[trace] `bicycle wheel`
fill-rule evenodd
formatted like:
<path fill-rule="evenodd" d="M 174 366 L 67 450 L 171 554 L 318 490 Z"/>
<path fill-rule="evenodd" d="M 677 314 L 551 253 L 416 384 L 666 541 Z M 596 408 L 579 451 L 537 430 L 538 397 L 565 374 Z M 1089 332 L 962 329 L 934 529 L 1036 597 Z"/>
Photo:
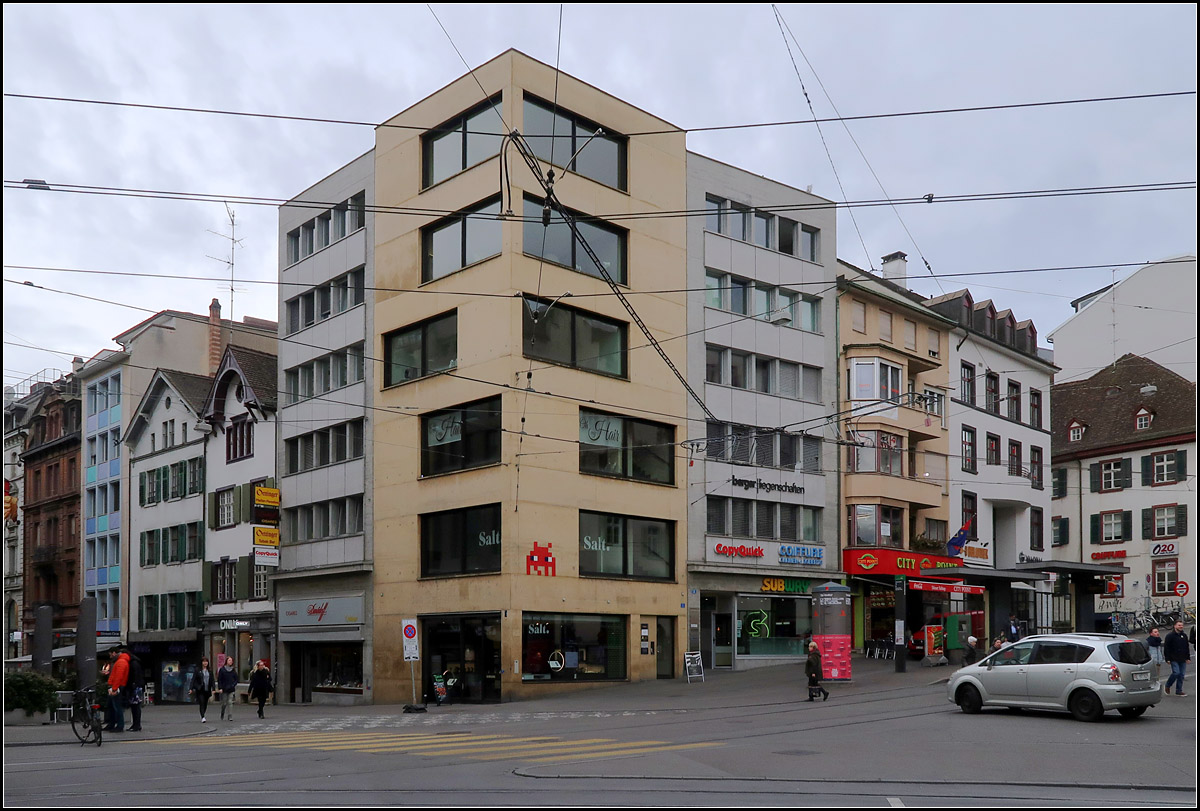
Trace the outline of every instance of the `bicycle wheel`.
<path fill-rule="evenodd" d="M 98 712 L 92 708 L 91 703 L 85 696 L 80 695 L 76 697 L 73 703 L 71 717 L 71 723 L 73 731 L 82 744 L 94 742 L 100 745 L 102 723 Z"/>

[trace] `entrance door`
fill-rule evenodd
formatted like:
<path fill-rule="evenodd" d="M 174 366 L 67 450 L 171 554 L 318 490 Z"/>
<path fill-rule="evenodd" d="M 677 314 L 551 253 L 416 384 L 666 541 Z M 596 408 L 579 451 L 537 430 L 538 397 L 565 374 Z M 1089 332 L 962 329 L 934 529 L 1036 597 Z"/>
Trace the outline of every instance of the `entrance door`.
<path fill-rule="evenodd" d="M 674 658 L 675 654 L 674 635 L 675 617 L 656 617 L 656 625 L 657 647 L 656 653 L 657 661 L 657 679 L 671 679 L 675 678 L 674 669 Z"/>
<path fill-rule="evenodd" d="M 713 618 L 713 667 L 733 667 L 733 622 L 731 613 L 714 613 Z"/>

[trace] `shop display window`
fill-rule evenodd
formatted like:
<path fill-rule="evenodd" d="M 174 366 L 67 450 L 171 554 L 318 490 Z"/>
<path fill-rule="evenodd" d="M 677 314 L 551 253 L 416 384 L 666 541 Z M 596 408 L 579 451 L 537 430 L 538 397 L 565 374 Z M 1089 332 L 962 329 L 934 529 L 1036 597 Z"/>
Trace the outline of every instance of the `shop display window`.
<path fill-rule="evenodd" d="M 737 603 L 737 652 L 739 656 L 769 655 L 774 656 L 807 656 L 807 644 L 812 635 L 811 600 L 807 598 L 739 597 Z"/>
<path fill-rule="evenodd" d="M 522 681 L 620 680 L 627 678 L 627 619 L 622 616 L 571 614 L 541 614 L 525 612 L 523 616 L 522 645 Z"/>
<path fill-rule="evenodd" d="M 363 694 L 363 676 L 362 647 L 361 643 L 343 645 L 332 645 L 314 646 L 313 651 L 315 660 L 313 692 L 352 694 Z"/>

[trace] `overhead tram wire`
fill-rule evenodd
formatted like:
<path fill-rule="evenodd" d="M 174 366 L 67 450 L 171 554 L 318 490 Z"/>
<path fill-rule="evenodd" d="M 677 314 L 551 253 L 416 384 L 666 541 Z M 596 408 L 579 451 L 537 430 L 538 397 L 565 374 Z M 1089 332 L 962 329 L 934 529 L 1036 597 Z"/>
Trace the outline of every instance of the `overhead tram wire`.
<path fill-rule="evenodd" d="M 787 120 L 726 125 L 717 125 L 661 130 L 632 131 L 623 133 L 627 138 L 667 134 L 723 131 L 849 121 L 882 120 L 933 115 L 943 115 L 1006 110 L 1179 97 L 1196 95 L 1197 91 L 1193 90 L 1054 100 L 1035 102 L 983 105 L 809 119 Z M 343 119 L 288 115 L 171 105 L 165 105 L 18 93 L 3 93 L 4 98 L 130 108 L 147 110 L 268 119 L 285 121 L 401 129 L 423 133 L 435 131 L 438 127 Z M 466 131 L 470 134 L 495 135 L 490 132 Z"/>
<path fill-rule="evenodd" d="M 768 205 L 756 207 L 757 211 L 765 213 L 791 213 L 816 210 L 904 205 L 916 205 L 1033 199 L 1165 191 L 1195 190 L 1197 181 L 1186 180 L 1100 186 L 1085 186 L 993 192 L 983 192 L 940 195 L 930 194 L 914 197 Z M 342 201 L 293 201 L 288 199 L 204 193 L 51 183 L 49 188 L 31 188 L 28 181 L 3 180 L 5 190 L 67 193 L 191 202 L 251 205 L 325 210 L 337 205 Z M 427 209 L 373 204 L 365 207 L 369 213 L 437 217 L 456 215 L 471 219 L 504 220 L 527 222 L 537 220 L 518 215 L 471 213 L 441 209 Z M 681 209 L 637 212 L 580 215 L 576 218 L 582 222 L 601 221 L 614 222 L 707 216 L 707 209 Z"/>

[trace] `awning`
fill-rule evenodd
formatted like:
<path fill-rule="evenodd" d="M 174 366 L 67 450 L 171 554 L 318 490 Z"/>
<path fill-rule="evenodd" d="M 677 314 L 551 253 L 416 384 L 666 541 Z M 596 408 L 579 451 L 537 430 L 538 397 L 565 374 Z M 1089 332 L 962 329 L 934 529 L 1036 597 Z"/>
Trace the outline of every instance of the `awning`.
<path fill-rule="evenodd" d="M 965 582 L 985 582 L 1042 581 L 1048 579 L 1048 575 L 1044 574 L 1040 568 L 1044 564 L 1025 564 L 1035 568 L 1028 570 L 1015 570 L 968 567 L 964 566 L 952 568 L 924 568 L 920 570 L 922 576 L 936 575 L 944 577 L 960 578 Z"/>
<path fill-rule="evenodd" d="M 1098 576 L 1129 573 L 1130 568 L 1119 564 L 1105 564 L 1070 561 L 1042 561 L 1015 564 L 1015 570 L 1023 571 L 1051 572 L 1061 574 L 1089 574 Z"/>
<path fill-rule="evenodd" d="M 52 659 L 72 659 L 75 657 L 76 645 L 70 645 L 52 650 Z M 96 648 L 97 652 L 105 651 L 119 644 L 119 639 L 113 638 L 98 638 L 96 644 Z M 32 663 L 32 654 L 5 660 L 6 663 Z"/>

